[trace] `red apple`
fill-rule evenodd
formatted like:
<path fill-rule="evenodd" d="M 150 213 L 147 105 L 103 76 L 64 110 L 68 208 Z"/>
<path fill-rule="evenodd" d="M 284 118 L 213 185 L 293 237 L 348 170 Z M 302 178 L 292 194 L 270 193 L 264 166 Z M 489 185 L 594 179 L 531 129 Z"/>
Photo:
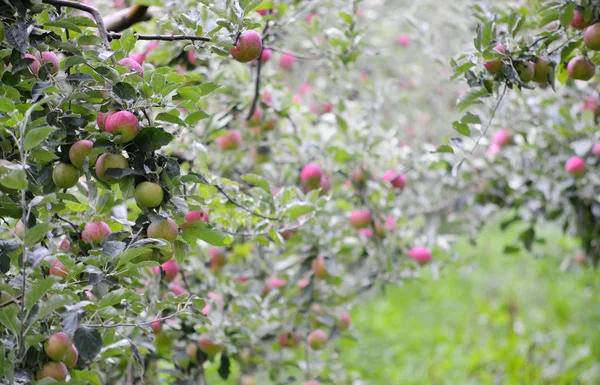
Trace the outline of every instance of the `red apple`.
<path fill-rule="evenodd" d="M 495 134 L 492 140 L 492 143 L 500 147 L 500 148 L 505 146 L 511 143 L 512 139 L 511 135 L 509 131 L 505 129 L 501 129 Z"/>
<path fill-rule="evenodd" d="M 293 332 L 284 332 L 279 335 L 278 341 L 280 346 L 286 348 L 291 348 L 297 346 L 300 342 L 300 337 L 297 333 Z"/>
<path fill-rule="evenodd" d="M 350 313 L 344 312 L 341 316 L 339 320 L 338 325 L 341 330 L 348 330 L 351 324 L 351 318 L 349 314 Z"/>
<path fill-rule="evenodd" d="M 215 247 L 212 247 L 209 249 L 210 263 L 212 266 L 221 267 L 226 264 L 226 260 L 225 256 L 219 248 Z"/>
<path fill-rule="evenodd" d="M 135 115 L 128 111 L 120 111 L 112 114 L 106 118 L 105 125 L 105 131 L 115 136 L 120 135 L 121 137 L 121 143 L 127 143 L 133 140 L 139 132 L 140 128 L 139 121 Z"/>
<path fill-rule="evenodd" d="M 73 144 L 69 150 L 69 159 L 73 165 L 81 170 L 84 159 L 89 156 L 93 149 L 93 142 L 86 140 L 79 140 Z"/>
<path fill-rule="evenodd" d="M 592 79 L 595 73 L 595 66 L 588 58 L 578 57 L 573 57 L 569 62 L 567 68 L 568 73 L 571 78 L 577 80 L 582 80 L 586 81 Z"/>
<path fill-rule="evenodd" d="M 82 233 L 82 239 L 85 243 L 92 244 L 98 244 L 112 232 L 110 228 L 106 222 L 102 221 L 95 222 L 91 222 L 86 224 Z"/>
<path fill-rule="evenodd" d="M 54 52 L 49 51 L 39 52 L 35 55 L 42 66 L 50 65 L 49 73 L 53 74 L 57 73 L 60 67 L 59 60 L 57 56 Z"/>
<path fill-rule="evenodd" d="M 197 342 L 200 349 L 209 356 L 213 356 L 223 351 L 225 347 L 221 344 L 218 343 L 207 337 L 204 332 L 200 337 L 200 338 Z"/>
<path fill-rule="evenodd" d="M 389 170 L 384 173 L 384 174 L 382 178 L 383 181 L 388 182 L 395 188 L 401 190 L 406 186 L 406 176 L 402 174 L 399 174 L 394 171 L 390 170 Z"/>
<path fill-rule="evenodd" d="M 357 167 L 352 171 L 350 176 L 352 184 L 358 189 L 361 189 L 365 187 L 367 182 L 370 178 L 370 174 L 371 175 L 366 166 L 361 166 L 363 167 Z"/>
<path fill-rule="evenodd" d="M 178 264 L 176 260 L 173 259 L 166 262 L 161 265 L 162 270 L 165 272 L 165 280 L 168 282 L 172 282 L 176 277 L 179 273 L 180 269 Z"/>
<path fill-rule="evenodd" d="M 308 163 L 310 164 L 305 165 L 301 172 L 300 177 L 301 181 L 303 185 L 307 191 L 313 190 L 319 188 L 321 184 L 321 180 L 323 173 L 321 169 L 318 165 L 312 163 Z"/>
<path fill-rule="evenodd" d="M 599 115 L 600 113 L 600 103 L 596 97 L 591 96 L 590 98 L 589 96 L 583 106 L 583 111 L 587 110 L 591 111 L 595 115 Z"/>
<path fill-rule="evenodd" d="M 63 279 L 67 277 L 69 271 L 63 263 L 58 259 L 54 259 L 51 263 L 51 267 L 49 271 L 50 276 L 55 276 L 63 278 Z"/>
<path fill-rule="evenodd" d="M 68 374 L 68 370 L 64 363 L 60 362 L 47 362 L 42 366 L 41 370 L 37 373 L 38 381 L 47 378 L 52 378 L 57 381 L 61 382 L 66 381 Z"/>
<path fill-rule="evenodd" d="M 129 168 L 129 163 L 127 159 L 122 154 L 104 153 L 96 160 L 95 168 L 96 174 L 99 179 L 109 184 L 113 184 L 118 182 L 118 179 L 110 176 L 105 176 L 106 170 L 116 168 L 121 169 L 125 169 Z"/>
<path fill-rule="evenodd" d="M 242 136 L 239 130 L 229 130 L 227 134 L 223 136 L 217 137 L 216 141 L 219 148 L 224 151 L 234 150 L 238 148 L 241 144 L 242 140 Z"/>
<path fill-rule="evenodd" d="M 592 153 L 596 156 L 600 156 L 600 144 L 594 144 L 592 149 Z"/>
<path fill-rule="evenodd" d="M 137 185 L 135 189 L 134 196 L 137 205 L 141 207 L 152 208 L 158 207 L 162 204 L 164 197 L 164 192 L 162 188 L 159 184 L 151 182 L 146 181 Z"/>
<path fill-rule="evenodd" d="M 488 61 L 484 62 L 484 67 L 488 72 L 492 73 L 496 73 L 502 70 L 503 64 L 503 63 L 502 59 L 498 58 L 499 59 L 495 59 Z M 507 52 L 502 44 L 497 44 L 494 49 L 496 51 L 500 53 L 504 54 Z"/>
<path fill-rule="evenodd" d="M 41 64 L 38 59 L 38 58 L 31 54 L 28 53 L 24 55 L 25 58 L 32 59 L 33 61 L 29 66 L 30 71 L 35 75 L 37 75 L 41 66 Z"/>
<path fill-rule="evenodd" d="M 57 187 L 62 188 L 70 188 L 76 185 L 79 179 L 80 174 L 77 168 L 71 164 L 65 163 L 58 163 L 55 167 L 53 171 L 52 176 L 53 181 Z"/>
<path fill-rule="evenodd" d="M 585 20 L 585 16 L 584 13 L 578 10 L 574 10 L 574 13 L 573 18 L 570 23 L 570 26 L 575 29 L 582 30 L 586 28 L 589 24 L 590 23 Z"/>
<path fill-rule="evenodd" d="M 565 165 L 565 170 L 569 173 L 573 175 L 578 177 L 583 176 L 583 175 L 585 171 L 585 161 L 581 158 L 577 157 L 573 157 L 569 159 L 568 160 Z"/>
<path fill-rule="evenodd" d="M 142 66 L 135 59 L 131 58 L 124 58 L 119 61 L 118 64 L 126 68 L 131 72 L 139 72 L 141 77 L 145 76 L 144 75 L 144 72 Z"/>
<path fill-rule="evenodd" d="M 267 48 L 266 48 L 262 50 L 261 63 L 264 64 L 269 61 L 272 56 L 272 50 Z"/>
<path fill-rule="evenodd" d="M 584 36 L 584 43 L 587 48 L 591 50 L 596 51 L 600 50 L 600 23 L 595 23 L 585 29 Z"/>
<path fill-rule="evenodd" d="M 234 48 L 230 49 L 230 52 L 233 58 L 238 61 L 244 63 L 249 62 L 253 60 L 258 58 L 263 48 L 262 39 L 259 33 L 253 30 L 249 30 L 244 32 L 240 35 L 236 45 Z"/>
<path fill-rule="evenodd" d="M 323 331 L 319 329 L 313 331 L 308 335 L 307 340 L 308 345 L 314 350 L 320 350 L 324 348 L 328 340 L 328 335 Z"/>
<path fill-rule="evenodd" d="M 170 242 L 174 242 L 178 235 L 178 227 L 176 223 L 171 218 L 167 218 L 158 222 L 152 222 L 148 227 L 147 233 L 148 237 L 153 238 L 157 238 L 164 239 Z"/>
<path fill-rule="evenodd" d="M 103 132 L 105 131 L 105 125 L 106 119 L 113 113 L 109 112 L 98 112 L 96 121 L 98 126 L 99 130 Z"/>
<path fill-rule="evenodd" d="M 70 349 L 72 345 L 71 340 L 67 334 L 63 332 L 59 332 L 52 335 L 48 338 L 44 344 L 44 350 L 46 354 L 51 360 L 56 361 L 62 361 L 65 357 L 67 353 Z"/>
<path fill-rule="evenodd" d="M 136 53 L 138 54 L 133 54 L 129 57 L 134 60 L 141 66 L 145 60 L 145 56 L 144 54 Z"/>
<path fill-rule="evenodd" d="M 407 35 L 401 34 L 397 36 L 396 41 L 399 45 L 404 46 L 408 46 L 410 43 L 410 39 Z"/>
<path fill-rule="evenodd" d="M 78 351 L 74 344 L 72 344 L 70 349 L 68 350 L 63 362 L 64 362 L 65 366 L 70 369 L 74 367 L 78 359 Z"/>
<path fill-rule="evenodd" d="M 432 256 L 431 252 L 426 248 L 422 247 L 413 247 L 408 253 L 408 257 L 416 261 L 420 264 L 422 265 L 426 264 L 431 261 Z"/>
<path fill-rule="evenodd" d="M 325 259 L 323 256 L 317 256 L 312 262 L 312 269 L 315 277 L 318 278 L 322 279 L 326 279 L 330 276 L 326 268 Z"/>
<path fill-rule="evenodd" d="M 361 210 L 355 210 L 350 213 L 350 222 L 351 226 L 358 229 L 367 227 L 371 225 L 372 219 L 371 212 L 367 209 L 363 209 Z"/>
<path fill-rule="evenodd" d="M 296 58 L 292 55 L 288 54 L 283 54 L 281 58 L 280 57 L 279 65 L 282 69 L 287 70 L 292 70 L 296 62 Z"/>

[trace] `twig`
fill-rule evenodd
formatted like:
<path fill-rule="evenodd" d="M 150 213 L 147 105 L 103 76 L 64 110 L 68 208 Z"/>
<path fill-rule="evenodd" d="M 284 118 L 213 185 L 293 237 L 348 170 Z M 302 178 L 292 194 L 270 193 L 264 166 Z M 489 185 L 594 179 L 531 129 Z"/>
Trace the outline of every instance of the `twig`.
<path fill-rule="evenodd" d="M 474 146 L 469 153 L 469 155 L 472 155 L 479 144 L 481 140 L 486 134 L 489 129 L 490 128 L 496 113 L 506 93 L 508 86 L 505 84 L 502 92 L 495 106 L 492 111 L 489 121 L 485 128 L 482 132 L 481 134 L 475 142 Z"/>
<path fill-rule="evenodd" d="M 107 30 L 104 23 L 103 18 L 99 11 L 95 8 L 91 6 L 86 5 L 72 1 L 66 0 L 42 0 L 42 3 L 48 4 L 57 7 L 67 7 L 80 10 L 88 13 L 92 14 L 99 28 L 99 33 L 104 43 L 105 49 L 110 52 L 112 52 L 112 49 L 110 45 L 110 41 Z M 116 64 L 116 60 L 112 54 L 111 58 L 114 64 Z"/>
<path fill-rule="evenodd" d="M 77 225 L 76 225 L 72 222 L 64 218 L 63 218 L 57 214 L 54 214 L 54 216 L 55 218 L 67 223 L 68 224 L 76 231 L 80 230 L 79 229 Z"/>
<path fill-rule="evenodd" d="M 148 13 L 149 6 L 135 5 L 133 6 L 116 12 L 107 17 L 105 22 L 107 31 L 113 31 L 117 32 L 122 31 L 141 21 L 147 21 L 151 19 L 152 15 Z"/>
<path fill-rule="evenodd" d="M 133 35 L 139 40 L 148 40 L 171 41 L 180 41 L 184 40 L 195 41 L 199 41 L 210 42 L 211 38 L 206 36 L 186 35 L 177 35 L 173 34 L 171 35 L 149 34 L 137 34 L 137 33 Z M 111 39 L 120 39 L 124 34 L 115 32 L 109 32 L 108 35 Z"/>
<path fill-rule="evenodd" d="M 175 317 L 186 312 L 190 304 L 189 300 L 185 304 L 183 309 L 164 317 L 155 319 L 151 321 L 145 321 L 137 323 L 124 323 L 102 324 L 90 324 L 86 325 L 87 327 L 104 328 L 127 327 L 133 327 L 145 325 L 148 325 L 154 322 L 161 322 Z"/>
<path fill-rule="evenodd" d="M 224 195 L 227 200 L 231 203 L 245 211 L 255 216 L 265 219 L 273 221 L 280 221 L 280 219 L 278 218 L 263 215 L 247 208 L 241 204 L 239 203 L 227 194 L 222 187 L 216 184 L 210 184 L 214 187 L 223 195 Z"/>
<path fill-rule="evenodd" d="M 322 59 L 322 57 L 316 56 L 308 56 L 299 54 L 289 50 L 274 46 L 267 46 L 264 48 L 267 48 L 273 51 L 282 53 L 290 55 L 298 59 L 303 60 L 318 60 Z"/>
<path fill-rule="evenodd" d="M 248 122 L 252 118 L 256 110 L 257 103 L 260 95 L 260 81 L 261 77 L 262 59 L 263 52 L 262 50 L 257 60 L 258 61 L 256 73 L 255 88 L 254 96 L 252 101 L 251 106 L 246 119 Z"/>

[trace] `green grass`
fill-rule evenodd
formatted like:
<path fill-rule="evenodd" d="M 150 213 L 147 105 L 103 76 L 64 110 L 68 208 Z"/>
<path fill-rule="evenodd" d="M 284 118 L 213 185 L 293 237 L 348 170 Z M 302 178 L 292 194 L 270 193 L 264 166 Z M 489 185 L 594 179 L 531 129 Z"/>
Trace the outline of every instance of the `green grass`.
<path fill-rule="evenodd" d="M 562 272 L 560 268 L 561 262 L 576 246 L 573 241 L 553 231 L 545 231 L 549 243 L 535 251 L 541 258 L 528 254 L 502 255 L 503 248 L 518 237 L 517 229 L 504 233 L 495 228 L 485 232 L 476 247 L 460 241 L 456 246 L 465 264 L 464 268 L 445 268 L 439 281 L 428 278 L 422 281 L 409 283 L 404 288 L 389 288 L 386 296 L 377 298 L 353 312 L 354 327 L 360 336 L 359 342 L 344 340 L 342 358 L 347 367 L 359 372 L 368 384 L 420 385 L 429 384 L 458 384 L 462 385 L 505 384 L 525 385 L 548 384 L 600 384 L 600 286 L 596 272 L 574 266 Z"/>

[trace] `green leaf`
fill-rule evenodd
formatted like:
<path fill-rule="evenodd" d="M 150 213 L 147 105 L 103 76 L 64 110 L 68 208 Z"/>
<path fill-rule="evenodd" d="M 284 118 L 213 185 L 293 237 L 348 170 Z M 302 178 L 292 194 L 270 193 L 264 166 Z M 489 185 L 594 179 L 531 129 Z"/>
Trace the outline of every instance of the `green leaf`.
<path fill-rule="evenodd" d="M 25 137 L 24 146 L 26 150 L 30 150 L 34 148 L 41 142 L 49 137 L 49 135 L 56 129 L 53 127 L 46 126 L 42 127 L 38 127 L 30 130 L 26 133 Z"/>
<path fill-rule="evenodd" d="M 441 145 L 436 149 L 435 153 L 453 153 L 454 151 L 451 146 L 447 145 Z"/>
<path fill-rule="evenodd" d="M 474 88 L 470 90 L 457 101 L 457 106 L 461 111 L 472 105 L 477 104 L 483 103 L 482 98 L 488 96 L 490 94 L 486 88 Z"/>
<path fill-rule="evenodd" d="M 24 241 L 26 247 L 30 247 L 38 243 L 45 237 L 47 232 L 51 230 L 53 226 L 49 223 L 41 223 L 27 230 Z"/>
<path fill-rule="evenodd" d="M 209 94 L 211 93 L 220 87 L 218 84 L 211 82 L 206 82 L 197 87 L 198 90 L 200 94 L 200 96 L 204 96 Z"/>
<path fill-rule="evenodd" d="M 96 28 L 98 27 L 94 20 L 84 16 L 71 16 L 64 19 L 64 20 L 69 22 L 78 26 Z"/>
<path fill-rule="evenodd" d="M 282 217 L 288 217 L 291 222 L 295 221 L 299 217 L 310 213 L 314 211 L 314 206 L 300 202 L 300 203 L 291 207 L 286 209 L 282 214 Z"/>
<path fill-rule="evenodd" d="M 189 124 L 187 125 L 192 125 L 198 122 L 199 121 L 207 118 L 211 116 L 207 114 L 207 113 L 201 110 L 197 111 L 196 111 L 189 115 L 185 118 L 185 123 Z"/>
<path fill-rule="evenodd" d="M 182 126 L 186 126 L 186 123 L 177 116 L 173 114 L 165 112 L 161 112 L 156 116 L 155 120 L 174 124 Z"/>
<path fill-rule="evenodd" d="M 249 174 L 242 176 L 241 179 L 251 184 L 261 188 L 262 189 L 269 194 L 271 194 L 271 191 L 269 183 L 261 176 L 254 174 Z"/>
<path fill-rule="evenodd" d="M 482 123 L 480 117 L 470 112 L 467 112 L 461 119 L 462 122 L 470 124 L 480 124 Z"/>
<path fill-rule="evenodd" d="M 10 173 L 0 176 L 0 184 L 8 188 L 15 189 L 19 190 L 27 188 L 28 182 L 26 174 L 22 168 L 17 170 L 11 170 Z"/>
<path fill-rule="evenodd" d="M 78 26 L 64 19 L 60 19 L 62 20 L 57 20 L 45 23 L 44 26 L 48 26 L 61 28 L 75 31 L 79 33 L 83 32 L 82 31 Z"/>
<path fill-rule="evenodd" d="M 18 316 L 19 312 L 19 308 L 15 305 L 11 305 L 0 309 L 0 324 L 4 325 L 7 329 L 13 333 L 13 334 L 18 335 L 20 331 L 20 322 Z"/>
<path fill-rule="evenodd" d="M 195 244 L 196 239 L 202 240 L 212 245 L 217 246 L 225 246 L 230 244 L 234 239 L 218 230 L 213 228 L 209 228 L 206 224 L 202 222 L 203 223 L 194 223 L 192 227 L 187 228 L 183 233 L 183 238 L 191 244 Z"/>
<path fill-rule="evenodd" d="M 496 39 L 495 38 L 495 22 L 490 20 L 491 21 L 486 21 L 483 26 L 481 36 L 481 43 L 483 47 L 486 47 L 491 44 L 492 40 Z"/>
<path fill-rule="evenodd" d="M 64 306 L 72 303 L 74 299 L 69 296 L 63 295 L 65 296 L 54 295 L 40 307 L 40 309 L 38 313 L 38 317 L 40 320 L 51 314 L 56 310 Z"/>
<path fill-rule="evenodd" d="M 456 131 L 462 135 L 466 136 L 470 136 L 471 134 L 470 130 L 467 124 L 463 122 L 456 121 L 454 122 L 453 123 L 453 127 Z"/>
<path fill-rule="evenodd" d="M 561 25 L 564 29 L 568 29 L 573 18 L 576 4 L 572 3 L 565 6 L 561 11 L 559 19 Z"/>
<path fill-rule="evenodd" d="M 117 269 L 125 264 L 138 257 L 144 254 L 151 252 L 151 250 L 146 248 L 132 248 L 122 253 L 118 256 L 118 261 L 116 266 L 116 270 Z"/>
<path fill-rule="evenodd" d="M 103 345 L 103 341 L 101 336 L 99 332 L 95 329 L 87 327 L 79 327 L 75 332 L 73 337 L 73 341 L 78 351 L 80 357 L 85 361 L 93 361 L 101 350 Z"/>
<path fill-rule="evenodd" d="M 17 109 L 16 108 L 15 104 L 10 100 L 6 98 L 2 97 L 0 97 L 0 112 L 13 112 Z"/>
<path fill-rule="evenodd" d="M 140 131 L 140 133 L 134 138 L 134 143 L 141 151 L 151 152 L 159 150 L 162 147 L 170 143 L 174 139 L 173 135 L 167 132 L 160 130 L 155 127 L 146 127 Z"/>
<path fill-rule="evenodd" d="M 102 382 L 100 378 L 100 374 L 96 371 L 86 370 L 76 370 L 72 369 L 68 372 L 70 372 L 71 378 L 75 380 L 83 380 L 86 384 L 93 385 L 102 385 Z"/>
<path fill-rule="evenodd" d="M 125 51 L 125 54 L 128 55 L 130 51 L 134 49 L 137 39 L 135 38 L 133 29 L 129 28 L 122 33 L 122 37 L 118 40 L 121 46 Z"/>
<path fill-rule="evenodd" d="M 43 279 L 36 282 L 32 286 L 28 287 L 25 297 L 25 308 L 27 312 L 39 301 L 42 297 L 58 280 L 54 277 Z"/>

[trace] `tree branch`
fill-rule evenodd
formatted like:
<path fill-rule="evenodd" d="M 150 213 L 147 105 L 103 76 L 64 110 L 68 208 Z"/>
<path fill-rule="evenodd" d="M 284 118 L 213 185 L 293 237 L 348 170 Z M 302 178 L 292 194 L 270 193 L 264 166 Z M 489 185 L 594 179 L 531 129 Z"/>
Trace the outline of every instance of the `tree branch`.
<path fill-rule="evenodd" d="M 265 48 L 271 49 L 273 51 L 282 53 L 290 55 L 298 59 L 303 60 L 318 60 L 322 59 L 322 57 L 316 56 L 308 56 L 299 54 L 279 47 L 273 46 L 266 46 Z"/>
<path fill-rule="evenodd" d="M 278 218 L 263 215 L 247 208 L 241 204 L 239 203 L 227 194 L 222 187 L 216 184 L 210 184 L 214 187 L 231 203 L 245 211 L 255 216 L 265 219 L 273 221 L 280 221 L 280 219 Z"/>
<path fill-rule="evenodd" d="M 203 36 L 189 35 L 171 35 L 149 34 L 133 34 L 139 40 L 149 40 L 172 41 L 179 41 L 184 40 L 195 41 L 199 41 L 210 42 L 211 38 Z M 110 38 L 115 39 L 119 39 L 123 36 L 121 33 L 113 32 L 108 32 Z"/>
<path fill-rule="evenodd" d="M 139 22 L 151 20 L 152 15 L 148 12 L 149 6 L 135 5 L 133 6 L 119 11 L 107 17 L 105 22 L 107 31 L 111 31 L 120 32 L 130 27 Z"/>
<path fill-rule="evenodd" d="M 251 106 L 246 119 L 248 122 L 252 118 L 256 110 L 257 105 L 260 94 L 260 82 L 261 78 L 262 58 L 263 52 L 262 50 L 257 60 L 258 63 L 257 66 L 255 84 L 255 89 L 254 96 L 252 101 Z"/>
<path fill-rule="evenodd" d="M 124 323 L 102 324 L 90 324 L 86 325 L 87 327 L 104 328 L 127 327 L 134 327 L 138 326 L 149 325 L 155 321 L 161 322 L 175 317 L 186 312 L 190 304 L 189 299 L 184 305 L 184 307 L 176 312 L 164 317 L 160 318 L 153 319 L 152 321 L 145 321 L 137 323 Z"/>

